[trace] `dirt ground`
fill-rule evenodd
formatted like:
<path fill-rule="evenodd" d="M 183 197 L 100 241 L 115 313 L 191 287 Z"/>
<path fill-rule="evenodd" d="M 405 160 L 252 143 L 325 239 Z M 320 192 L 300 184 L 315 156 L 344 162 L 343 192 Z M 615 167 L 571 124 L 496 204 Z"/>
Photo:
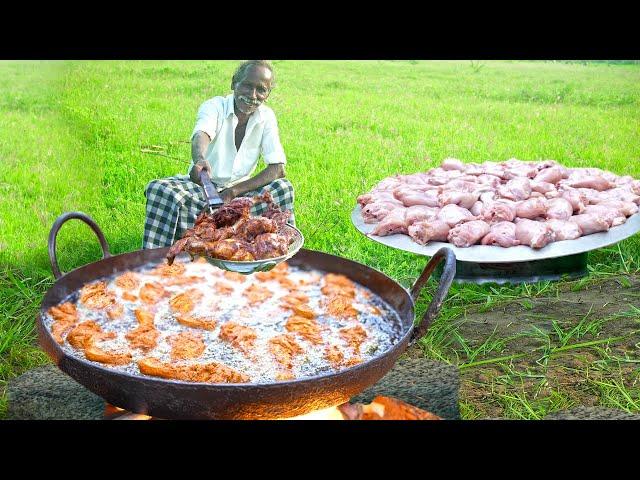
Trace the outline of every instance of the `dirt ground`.
<path fill-rule="evenodd" d="M 488 309 L 471 307 L 463 315 L 451 320 L 457 324 L 457 331 L 471 349 L 477 348 L 484 343 L 496 346 L 475 358 L 473 362 L 502 357 L 519 356 L 502 361 L 461 368 L 460 401 L 473 411 L 475 418 L 498 417 L 519 418 L 518 407 L 530 418 L 574 406 L 591 406 L 600 405 L 616 407 L 617 400 L 635 410 L 640 403 L 640 276 L 623 276 L 591 282 L 577 289 L 577 283 L 568 283 L 562 286 L 558 295 L 550 298 L 522 298 L 495 305 Z M 460 356 L 459 364 L 465 363 L 465 355 L 460 344 L 453 343 L 452 357 L 455 364 L 455 349 Z M 419 350 L 412 348 L 407 355 L 419 355 Z M 573 346 L 584 343 L 591 343 L 577 349 Z M 625 395 L 629 395 L 631 402 L 625 401 Z"/>

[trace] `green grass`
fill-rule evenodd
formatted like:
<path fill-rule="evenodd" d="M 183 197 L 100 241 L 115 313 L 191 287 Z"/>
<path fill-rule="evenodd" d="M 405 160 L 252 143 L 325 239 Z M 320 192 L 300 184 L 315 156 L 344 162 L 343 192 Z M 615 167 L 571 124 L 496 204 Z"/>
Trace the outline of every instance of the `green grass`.
<path fill-rule="evenodd" d="M 307 240 L 304 246 L 357 260 L 383 271 L 409 287 L 427 260 L 368 241 L 349 223 L 355 197 L 388 175 L 428 170 L 450 155 L 467 161 L 555 159 L 569 166 L 595 166 L 640 178 L 640 65 L 626 65 L 535 62 L 297 61 L 274 61 L 278 84 L 268 102 L 277 114 L 283 144 L 288 158 L 287 175 L 296 187 L 296 219 Z M 47 252 L 47 236 L 54 219 L 64 211 L 79 210 L 91 215 L 103 229 L 113 254 L 140 249 L 144 216 L 144 186 L 152 179 L 185 172 L 190 160 L 189 138 L 198 106 L 205 98 L 228 93 L 229 80 L 237 61 L 64 61 L 60 62 L 0 62 L 0 306 L 0 389 L 9 379 L 46 359 L 35 342 L 34 319 L 43 294 L 53 282 Z M 456 333 L 456 322 L 463 322 L 465 308 L 474 305 L 490 310 L 506 300 L 558 295 L 558 283 L 543 282 L 524 286 L 453 286 L 442 312 L 421 343 L 426 356 L 466 365 L 519 352 L 500 353 L 511 340 L 491 337 L 482 345 L 470 345 Z M 572 285 L 577 289 L 602 276 L 634 275 L 640 271 L 640 240 L 637 236 L 589 255 L 590 278 Z M 58 252 L 61 269 L 67 271 L 100 258 L 100 248 L 90 229 L 79 222 L 69 222 L 59 233 Z M 495 398 L 512 417 L 538 418 L 542 407 L 523 406 L 517 390 Z M 436 285 L 430 281 L 418 305 L 419 315 L 425 310 Z M 603 397 L 615 393 L 615 376 L 604 380 Z M 568 342 L 579 341 L 578 334 L 559 325 Z M 462 402 L 471 419 L 483 407 Z M 563 402 L 548 400 L 545 409 Z M 2 396 L 0 416 L 7 403 Z M 633 402 L 621 403 L 635 409 Z"/>

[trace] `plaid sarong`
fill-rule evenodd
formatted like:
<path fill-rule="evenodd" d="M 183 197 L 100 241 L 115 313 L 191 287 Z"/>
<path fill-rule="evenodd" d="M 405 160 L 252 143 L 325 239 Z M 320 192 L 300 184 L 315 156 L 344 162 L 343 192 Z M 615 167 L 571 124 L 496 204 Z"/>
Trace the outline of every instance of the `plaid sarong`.
<path fill-rule="evenodd" d="M 144 226 L 143 249 L 171 246 L 176 241 L 184 236 L 187 230 L 192 227 L 197 216 L 206 205 L 203 188 L 190 180 L 188 175 L 178 175 L 177 176 L 151 181 L 145 189 L 146 202 L 146 217 Z M 288 222 L 295 227 L 295 219 L 293 215 L 294 193 L 292 184 L 285 178 L 280 178 L 258 190 L 248 192 L 242 195 L 249 197 L 261 194 L 266 191 L 270 192 L 275 203 L 283 210 L 290 210 L 292 214 Z M 259 215 L 265 212 L 267 204 L 262 203 L 252 206 L 251 215 Z"/>

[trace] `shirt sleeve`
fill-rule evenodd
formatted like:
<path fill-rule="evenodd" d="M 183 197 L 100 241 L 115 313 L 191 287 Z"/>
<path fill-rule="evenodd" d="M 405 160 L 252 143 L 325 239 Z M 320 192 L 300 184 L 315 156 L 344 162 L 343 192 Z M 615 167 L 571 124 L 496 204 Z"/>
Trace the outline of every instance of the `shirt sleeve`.
<path fill-rule="evenodd" d="M 264 161 L 267 164 L 286 164 L 286 157 L 280 141 L 279 132 L 276 117 L 272 112 L 266 120 L 261 144 L 261 149 Z"/>
<path fill-rule="evenodd" d="M 201 131 L 207 133 L 212 141 L 215 139 L 219 119 L 218 110 L 215 102 L 212 100 L 206 100 L 200 107 L 198 111 L 195 125 L 191 137 L 192 140 L 196 132 Z"/>

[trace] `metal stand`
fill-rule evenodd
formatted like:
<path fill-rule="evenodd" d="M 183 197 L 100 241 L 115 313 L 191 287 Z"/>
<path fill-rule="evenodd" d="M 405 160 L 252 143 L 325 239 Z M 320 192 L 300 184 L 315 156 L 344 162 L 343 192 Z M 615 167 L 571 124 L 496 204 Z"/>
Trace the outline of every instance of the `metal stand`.
<path fill-rule="evenodd" d="M 460 283 L 473 283 L 477 284 L 492 283 L 502 284 L 511 283 L 530 283 L 549 280 L 574 279 L 587 275 L 587 252 L 583 253 L 548 259 L 532 261 L 508 263 L 479 263 L 460 261 L 456 260 L 456 274 L 453 282 Z M 434 273 L 435 277 L 439 279 L 442 272 L 442 263 L 439 263 Z"/>

